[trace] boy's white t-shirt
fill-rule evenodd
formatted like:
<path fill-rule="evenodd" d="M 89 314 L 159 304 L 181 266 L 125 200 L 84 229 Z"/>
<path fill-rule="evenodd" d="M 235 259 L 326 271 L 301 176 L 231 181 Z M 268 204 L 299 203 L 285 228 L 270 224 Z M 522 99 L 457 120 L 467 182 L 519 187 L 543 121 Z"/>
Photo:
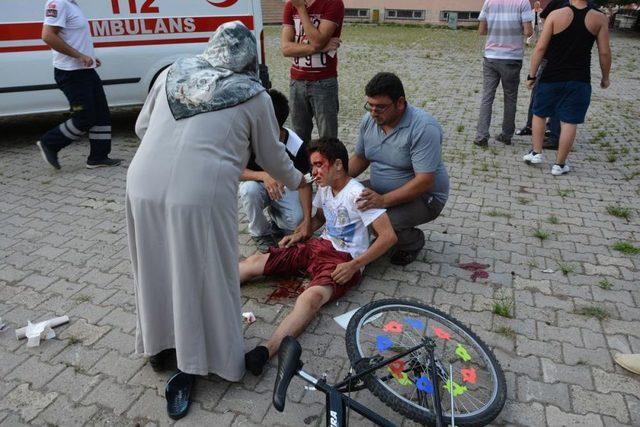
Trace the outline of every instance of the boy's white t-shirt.
<path fill-rule="evenodd" d="M 352 178 L 337 195 L 333 195 L 331 187 L 319 187 L 313 202 L 314 206 L 322 209 L 326 220 L 325 227 L 321 237 L 330 241 L 335 249 L 342 252 L 347 252 L 355 259 L 367 250 L 370 244 L 369 235 L 367 227 L 386 211 L 385 209 L 371 209 L 362 211 L 357 208 L 356 201 L 364 187 L 360 182 Z"/>
<path fill-rule="evenodd" d="M 54 67 L 63 70 L 70 71 L 88 68 L 96 68 L 94 48 L 89 29 L 89 25 L 86 17 L 74 0 L 48 0 L 45 4 L 45 11 L 44 24 L 51 26 L 61 27 L 61 31 L 58 34 L 67 44 L 81 53 L 94 58 L 94 64 L 90 67 L 85 67 L 80 60 L 69 56 L 52 49 Z"/>

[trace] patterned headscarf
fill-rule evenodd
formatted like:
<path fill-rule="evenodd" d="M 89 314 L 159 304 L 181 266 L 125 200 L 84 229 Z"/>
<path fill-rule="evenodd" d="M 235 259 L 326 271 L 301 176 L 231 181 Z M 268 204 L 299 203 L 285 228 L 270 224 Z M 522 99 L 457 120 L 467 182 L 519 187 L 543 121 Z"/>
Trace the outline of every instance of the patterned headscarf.
<path fill-rule="evenodd" d="M 177 60 L 169 69 L 166 82 L 167 99 L 174 118 L 178 120 L 199 114 L 228 108 L 245 102 L 265 90 L 259 79 L 257 47 L 253 34 L 239 21 L 222 24 L 212 36 L 206 49 L 202 55 Z"/>

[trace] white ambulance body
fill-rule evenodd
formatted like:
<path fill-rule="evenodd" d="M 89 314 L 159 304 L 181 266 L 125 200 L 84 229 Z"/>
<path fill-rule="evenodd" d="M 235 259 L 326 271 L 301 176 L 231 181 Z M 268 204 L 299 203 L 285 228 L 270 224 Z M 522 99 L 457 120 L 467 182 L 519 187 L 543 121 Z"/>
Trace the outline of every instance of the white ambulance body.
<path fill-rule="evenodd" d="M 103 82 L 110 107 L 142 104 L 156 76 L 178 58 L 202 53 L 211 34 L 224 22 L 239 20 L 254 32 L 257 40 L 263 82 L 269 82 L 265 64 L 262 16 L 260 0 L 76 0 L 88 19 L 97 57 L 103 62 L 97 70 Z M 40 38 L 46 0 L 0 0 L 0 116 L 8 116 L 69 110 L 68 102 L 56 85 L 53 76 L 52 52 Z"/>

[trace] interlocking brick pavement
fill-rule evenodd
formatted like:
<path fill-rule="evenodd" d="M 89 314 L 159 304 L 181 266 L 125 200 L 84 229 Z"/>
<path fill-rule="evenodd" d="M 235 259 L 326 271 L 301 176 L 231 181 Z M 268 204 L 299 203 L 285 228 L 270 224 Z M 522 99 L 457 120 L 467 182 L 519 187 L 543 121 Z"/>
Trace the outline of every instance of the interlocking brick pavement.
<path fill-rule="evenodd" d="M 335 304 L 327 305 L 301 338 L 307 370 L 336 379 L 348 371 L 343 332 L 331 318 L 380 297 L 410 297 L 432 304 L 470 325 L 494 350 L 505 371 L 509 389 L 507 404 L 495 423 L 529 425 L 640 425 L 640 380 L 613 363 L 615 352 L 640 352 L 640 256 L 621 253 L 611 246 L 622 240 L 638 245 L 640 228 L 640 102 L 638 98 L 639 37 L 620 33 L 612 37 L 613 56 L 612 87 L 605 91 L 594 86 L 592 105 L 570 160 L 574 171 L 563 177 L 551 177 L 548 167 L 529 167 L 519 161 L 530 141 L 516 136 L 511 147 L 491 140 L 487 150 L 472 146 L 481 86 L 482 41 L 471 31 L 399 27 L 349 26 L 344 31 L 340 57 L 340 136 L 352 150 L 363 111 L 363 85 L 378 70 L 396 71 L 405 83 L 409 101 L 438 117 L 445 131 L 444 156 L 451 178 L 451 196 L 442 216 L 424 228 L 428 243 L 415 263 L 400 269 L 384 258 L 370 266 L 360 287 Z M 44 165 L 34 144 L 39 135 L 60 120 L 61 115 L 0 119 L 0 315 L 10 328 L 0 334 L 0 425 L 173 425 L 164 410 L 163 390 L 168 374 L 156 375 L 143 359 L 133 355 L 135 312 L 124 219 L 125 167 L 89 171 L 83 168 L 86 143 L 71 146 L 61 153 L 62 171 L 54 171 Z M 276 364 L 272 361 L 261 379 L 248 375 L 236 385 L 211 377 L 198 383 L 191 412 L 179 425 L 320 425 L 323 420 L 323 399 L 299 381 L 292 382 L 285 414 L 277 413 L 270 402 Z M 259 321 L 244 330 L 248 348 L 269 336 L 292 307 L 293 299 L 267 300 L 274 281 L 250 284 L 242 289 L 244 311 L 255 311 Z M 31 349 L 14 339 L 13 330 L 25 323 L 68 313 L 71 323 L 56 329 L 58 336 Z M 132 131 L 137 111 L 114 110 L 114 156 L 130 161 L 139 143 Z M 278 54 L 279 27 L 266 28 L 269 65 L 274 86 L 287 93 L 287 61 Z M 398 424 L 411 425 L 364 390 L 355 396 Z M 489 278 L 474 282 L 458 263 L 488 263 Z M 245 257 L 255 251 L 247 234 L 245 217 L 240 216 L 240 251 Z M 513 304 L 513 319 L 492 314 L 493 303 L 505 299 Z M 521 86 L 517 124 L 523 124 L 529 93 Z M 497 134 L 502 110 L 498 91 L 492 131 Z M 628 219 L 610 215 L 611 206 L 629 209 Z M 600 79 L 595 55 L 592 81 Z M 544 240 L 534 236 L 536 229 L 548 234 Z M 365 424 L 361 417 L 352 416 L 353 425 Z M 582 314 L 585 307 L 603 319 Z"/>

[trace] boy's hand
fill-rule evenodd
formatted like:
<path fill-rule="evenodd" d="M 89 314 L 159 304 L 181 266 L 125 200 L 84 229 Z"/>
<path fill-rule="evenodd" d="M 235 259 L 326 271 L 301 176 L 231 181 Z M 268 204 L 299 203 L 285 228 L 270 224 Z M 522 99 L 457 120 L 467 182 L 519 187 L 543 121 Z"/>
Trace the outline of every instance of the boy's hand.
<path fill-rule="evenodd" d="M 355 273 L 359 271 L 359 268 L 356 262 L 352 260 L 348 262 L 339 264 L 336 267 L 331 276 L 334 281 L 339 284 L 344 284 L 348 282 L 352 278 Z"/>

